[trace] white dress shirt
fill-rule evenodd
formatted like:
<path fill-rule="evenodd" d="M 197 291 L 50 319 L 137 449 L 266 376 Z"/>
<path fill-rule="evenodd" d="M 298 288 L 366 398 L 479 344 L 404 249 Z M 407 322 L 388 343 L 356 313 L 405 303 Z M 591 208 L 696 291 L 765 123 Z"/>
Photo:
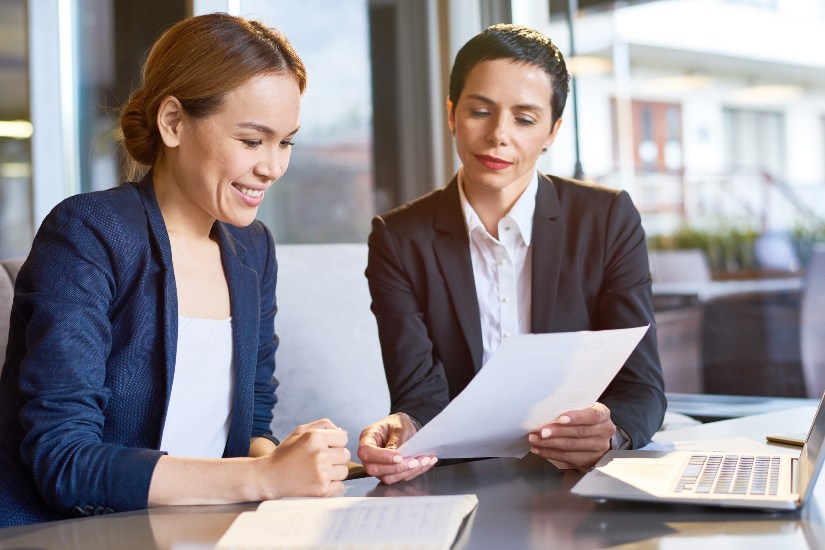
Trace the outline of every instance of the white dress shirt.
<path fill-rule="evenodd" d="M 531 310 L 532 256 L 530 247 L 538 181 L 537 173 L 511 209 L 498 223 L 498 240 L 488 232 L 467 199 L 463 189 L 463 171 L 459 176 L 459 190 L 462 209 L 468 233 L 475 285 L 481 318 L 481 328 L 483 344 L 482 364 L 486 363 L 504 339 L 514 334 L 531 333 Z"/>
<path fill-rule="evenodd" d="M 466 197 L 463 188 L 463 170 L 459 175 L 459 193 L 470 244 L 470 250 L 480 315 L 483 346 L 482 365 L 486 363 L 504 339 L 514 334 L 531 333 L 532 251 L 531 247 L 533 222 L 538 188 L 538 172 L 533 178 L 511 209 L 498 223 L 498 239 L 490 235 Z M 630 442 L 622 429 L 618 428 L 611 441 L 611 447 L 615 449 L 626 448 Z"/>

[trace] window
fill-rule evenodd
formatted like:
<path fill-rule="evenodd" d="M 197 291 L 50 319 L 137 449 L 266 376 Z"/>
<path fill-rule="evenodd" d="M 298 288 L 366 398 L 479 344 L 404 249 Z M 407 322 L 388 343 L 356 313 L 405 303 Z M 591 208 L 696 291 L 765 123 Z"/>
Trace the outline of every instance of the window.
<path fill-rule="evenodd" d="M 373 155 L 371 77 L 368 6 L 366 0 L 341 2 L 336 0 L 270 1 L 246 0 L 240 3 L 240 13 L 279 29 L 288 37 L 307 67 L 308 81 L 301 112 L 301 129 L 296 138 L 288 171 L 275 185 L 260 208 L 259 217 L 272 230 L 277 242 L 364 242 L 375 210 L 373 192 Z"/>
<path fill-rule="evenodd" d="M 0 3 L 0 103 L 0 257 L 5 258 L 26 255 L 32 238 L 31 129 L 28 100 L 28 70 L 26 13 L 24 0 L 8 0 Z"/>
<path fill-rule="evenodd" d="M 783 178 L 786 172 L 784 147 L 785 143 L 784 116 L 780 112 L 761 111 L 727 108 L 725 112 L 726 144 L 726 163 L 730 171 L 743 170 L 763 172 L 774 178 Z"/>

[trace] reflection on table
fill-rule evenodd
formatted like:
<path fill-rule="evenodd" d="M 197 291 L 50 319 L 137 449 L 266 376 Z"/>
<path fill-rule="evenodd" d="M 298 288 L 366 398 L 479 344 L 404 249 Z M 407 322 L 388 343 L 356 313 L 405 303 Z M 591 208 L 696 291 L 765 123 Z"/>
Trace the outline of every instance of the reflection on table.
<path fill-rule="evenodd" d="M 825 548 L 822 505 L 825 501 L 825 483 L 819 482 L 813 501 L 802 512 L 776 513 L 644 503 L 598 502 L 572 495 L 569 491 L 582 475 L 576 471 L 560 471 L 532 455 L 522 459 L 490 459 L 438 467 L 413 481 L 391 486 L 380 485 L 373 477 L 348 481 L 346 496 L 434 495 L 476 493 L 480 503 L 460 535 L 456 548 L 484 549 L 521 548 L 693 548 L 697 547 L 767 549 Z M 240 512 L 255 509 L 255 504 L 225 506 L 171 507 L 0 530 L 0 548 L 84 549 L 89 548 L 182 549 L 211 548 Z M 775 430 L 805 431 L 815 409 L 811 405 L 657 434 L 657 441 L 748 436 L 764 442 L 764 435 Z"/>

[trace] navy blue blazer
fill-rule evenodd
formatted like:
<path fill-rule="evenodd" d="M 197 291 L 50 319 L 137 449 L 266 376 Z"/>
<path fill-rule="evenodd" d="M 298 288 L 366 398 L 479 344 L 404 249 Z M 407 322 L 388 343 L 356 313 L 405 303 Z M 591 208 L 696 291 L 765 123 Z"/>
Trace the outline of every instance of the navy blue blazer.
<path fill-rule="evenodd" d="M 145 508 L 153 469 L 163 453 L 159 448 L 174 372 L 177 342 L 178 309 L 170 243 L 150 175 L 138 184 L 128 183 L 110 190 L 76 195 L 60 203 L 44 221 L 16 281 L 6 359 L 0 380 L 0 526 Z M 212 229 L 218 240 L 230 294 L 233 338 L 234 394 L 231 425 L 224 456 L 247 456 L 252 436 L 269 436 L 277 382 L 273 377 L 277 342 L 274 332 L 276 265 L 272 235 L 259 221 L 241 229 L 217 222 Z"/>
<path fill-rule="evenodd" d="M 627 432 L 635 449 L 646 444 L 662 422 L 666 406 L 662 372 L 658 355 L 647 250 L 639 213 L 625 192 L 551 176 L 540 176 L 533 223 L 532 253 L 531 331 L 537 333 L 628 328 L 650 324 L 649 330 L 599 400 L 610 409 L 613 422 Z M 403 411 L 426 424 L 462 391 L 480 369 L 483 351 L 480 317 L 468 239 L 456 178 L 450 184 L 373 220 L 369 246 L 367 274 L 391 398 L 392 412 Z"/>

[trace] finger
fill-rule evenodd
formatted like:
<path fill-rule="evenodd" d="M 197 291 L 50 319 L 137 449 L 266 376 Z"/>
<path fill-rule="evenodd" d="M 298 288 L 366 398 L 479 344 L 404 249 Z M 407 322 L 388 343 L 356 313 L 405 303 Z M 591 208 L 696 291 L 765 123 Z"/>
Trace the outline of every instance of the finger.
<path fill-rule="evenodd" d="M 562 445 L 558 442 L 567 439 L 608 439 L 612 438 L 616 430 L 615 425 L 611 422 L 605 422 L 600 424 L 592 425 L 583 424 L 568 426 L 558 426 L 551 428 L 544 428 L 538 433 L 532 433 L 528 434 L 528 441 L 533 445 L 556 446 Z"/>
<path fill-rule="evenodd" d="M 596 424 L 610 420 L 610 410 L 604 405 L 597 402 L 590 407 L 583 409 L 568 411 L 559 415 L 555 422 L 556 424 L 567 425 Z"/>
<path fill-rule="evenodd" d="M 530 442 L 531 447 L 542 449 L 555 450 L 562 452 L 605 452 L 610 449 L 610 437 L 590 437 L 584 438 L 578 437 L 566 438 L 558 437 L 556 438 L 540 439 L 534 442 Z"/>
<path fill-rule="evenodd" d="M 346 431 L 337 428 L 335 429 L 316 429 L 307 433 L 312 433 L 314 437 L 318 438 L 322 445 L 334 448 L 345 447 L 348 441 L 348 435 Z"/>
<path fill-rule="evenodd" d="M 337 426 L 328 419 L 324 418 L 308 423 L 299 426 L 294 429 L 290 435 L 294 435 L 297 436 L 316 429 L 328 429 L 337 428 Z"/>
<path fill-rule="evenodd" d="M 350 460 L 351 456 L 349 450 L 345 447 L 342 448 L 338 447 L 330 448 L 328 451 L 327 457 L 332 464 L 341 464 L 346 465 Z"/>
<path fill-rule="evenodd" d="M 433 457 L 421 457 L 421 459 L 415 458 L 405 459 L 400 462 L 389 465 L 388 464 L 364 463 L 365 470 L 369 475 L 381 478 L 384 476 L 393 476 L 417 469 L 422 467 L 422 459 L 427 467 L 432 466 L 437 462 L 437 458 Z"/>
<path fill-rule="evenodd" d="M 302 426 L 309 430 L 312 429 L 336 429 L 339 427 L 330 420 L 326 418 L 322 418 L 306 424 Z"/>
<path fill-rule="evenodd" d="M 380 477 L 379 479 L 386 484 L 391 484 L 403 481 L 409 481 L 430 470 L 434 466 L 435 462 L 431 462 L 425 466 L 421 465 L 417 467 L 395 474 Z"/>
<path fill-rule="evenodd" d="M 331 467 L 331 480 L 335 480 L 340 481 L 346 479 L 349 473 L 348 467 L 344 464 L 337 464 Z"/>
<path fill-rule="evenodd" d="M 387 475 L 394 475 L 403 472 L 409 471 L 411 468 L 405 463 L 391 464 L 387 464 L 364 462 L 364 469 L 368 475 L 380 478 Z"/>
<path fill-rule="evenodd" d="M 382 448 L 372 444 L 362 444 L 357 448 L 357 454 L 362 463 L 366 465 L 369 464 L 400 465 L 403 461 L 403 457 L 394 450 Z"/>

